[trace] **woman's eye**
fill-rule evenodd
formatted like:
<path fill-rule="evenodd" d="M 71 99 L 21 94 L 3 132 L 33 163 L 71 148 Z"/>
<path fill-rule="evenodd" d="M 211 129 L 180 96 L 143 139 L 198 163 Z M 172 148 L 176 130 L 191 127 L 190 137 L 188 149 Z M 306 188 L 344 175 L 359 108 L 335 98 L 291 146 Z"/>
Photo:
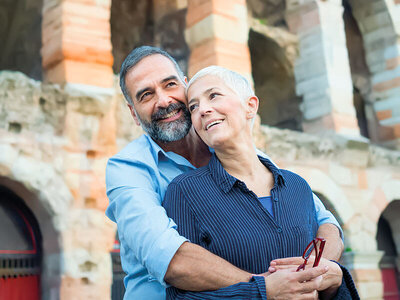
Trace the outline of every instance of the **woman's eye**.
<path fill-rule="evenodd" d="M 199 106 L 196 104 L 193 104 L 189 105 L 189 112 L 193 112 L 193 110 L 194 110 Z"/>
<path fill-rule="evenodd" d="M 211 93 L 209 97 L 211 99 L 213 99 L 220 94 L 217 93 Z"/>

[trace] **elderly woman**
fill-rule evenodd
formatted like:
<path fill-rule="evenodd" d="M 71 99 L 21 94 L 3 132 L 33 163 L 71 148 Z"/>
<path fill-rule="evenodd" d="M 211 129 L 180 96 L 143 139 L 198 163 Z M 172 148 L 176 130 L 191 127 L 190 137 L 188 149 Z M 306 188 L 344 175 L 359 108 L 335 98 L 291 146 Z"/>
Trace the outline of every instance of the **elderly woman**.
<path fill-rule="evenodd" d="M 258 155 L 252 141 L 252 124 L 257 112 L 259 102 L 247 80 L 239 74 L 220 67 L 212 66 L 199 71 L 189 82 L 187 90 L 188 104 L 194 128 L 203 141 L 215 151 L 208 165 L 176 177 L 169 186 L 163 204 L 168 214 L 178 224 L 178 231 L 192 242 L 198 244 L 242 269 L 255 274 L 265 273 L 268 269 L 271 260 L 282 257 L 301 256 L 305 248 L 315 236 L 318 228 L 313 197 L 311 189 L 304 179 L 290 171 L 279 169 L 267 159 Z M 169 298 L 184 298 L 193 295 L 207 299 L 229 299 L 235 297 L 242 299 L 265 298 L 265 296 L 251 288 L 246 292 L 246 286 L 237 285 L 211 292 L 185 292 L 172 287 L 166 291 Z M 326 290 L 326 297 L 347 295 L 344 299 L 351 299 L 350 292 L 345 283 L 342 283 L 342 272 L 339 266 L 333 262 L 323 261 L 335 275 L 321 289 Z M 273 295 L 269 295 L 269 285 L 280 271 L 267 275 L 265 282 L 268 299 L 273 299 Z M 264 277 L 254 276 L 252 280 L 259 291 L 263 290 Z M 311 298 L 316 294 L 309 293 Z"/>

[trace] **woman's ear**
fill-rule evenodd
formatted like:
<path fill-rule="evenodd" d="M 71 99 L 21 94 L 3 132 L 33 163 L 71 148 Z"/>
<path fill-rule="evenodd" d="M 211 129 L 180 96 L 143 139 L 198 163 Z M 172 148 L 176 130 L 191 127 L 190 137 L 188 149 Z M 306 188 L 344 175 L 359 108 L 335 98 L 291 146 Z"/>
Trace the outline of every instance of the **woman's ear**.
<path fill-rule="evenodd" d="M 247 116 L 249 119 L 253 119 L 257 113 L 259 104 L 259 100 L 258 97 L 254 96 L 250 96 L 246 101 L 246 104 Z"/>

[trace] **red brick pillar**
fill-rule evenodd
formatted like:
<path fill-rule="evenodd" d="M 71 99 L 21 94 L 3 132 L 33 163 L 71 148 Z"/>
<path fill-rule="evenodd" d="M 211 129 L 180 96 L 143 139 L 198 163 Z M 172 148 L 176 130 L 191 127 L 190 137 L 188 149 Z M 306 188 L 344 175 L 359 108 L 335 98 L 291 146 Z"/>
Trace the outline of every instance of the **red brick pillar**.
<path fill-rule="evenodd" d="M 251 66 L 250 55 L 247 43 L 248 38 L 247 9 L 245 0 L 232 0 L 228 1 L 220 0 L 188 0 L 185 38 L 191 50 L 191 54 L 189 62 L 189 77 L 194 75 L 200 69 L 210 65 L 219 65 L 234 70 L 251 79 Z"/>
<path fill-rule="evenodd" d="M 90 85 L 102 87 L 112 87 L 113 81 L 113 74 L 112 67 L 113 61 L 111 41 L 110 18 L 111 0 L 44 0 L 43 9 L 42 32 L 42 61 L 45 81 L 56 83 L 70 83 Z"/>

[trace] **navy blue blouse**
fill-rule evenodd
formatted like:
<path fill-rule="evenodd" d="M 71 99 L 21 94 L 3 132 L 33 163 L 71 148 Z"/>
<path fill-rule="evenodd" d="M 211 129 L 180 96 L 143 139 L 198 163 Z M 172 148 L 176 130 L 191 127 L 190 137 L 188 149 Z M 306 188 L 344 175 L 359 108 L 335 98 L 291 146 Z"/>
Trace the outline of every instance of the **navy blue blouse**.
<path fill-rule="evenodd" d="M 269 213 L 254 193 L 247 188 L 245 183 L 228 174 L 214 153 L 207 166 L 179 175 L 171 182 L 165 195 L 163 204 L 168 214 L 178 225 L 178 232 L 196 244 L 223 258 L 239 268 L 254 274 L 259 274 L 267 271 L 271 260 L 284 257 L 301 256 L 306 246 L 316 235 L 318 226 L 312 192 L 310 187 L 303 178 L 289 171 L 279 169 L 266 158 L 259 157 L 260 161 L 273 173 L 274 185 L 271 192 L 273 214 Z M 229 287 L 212 292 L 187 292 L 173 287 L 167 289 L 167 299 L 197 299 L 201 299 L 202 293 L 205 299 L 218 299 L 218 293 L 224 292 L 223 299 L 241 299 L 239 295 L 235 298 L 235 293 L 243 293 L 248 295 L 250 299 L 266 299 L 264 280 L 254 276 L 252 281 Z"/>

